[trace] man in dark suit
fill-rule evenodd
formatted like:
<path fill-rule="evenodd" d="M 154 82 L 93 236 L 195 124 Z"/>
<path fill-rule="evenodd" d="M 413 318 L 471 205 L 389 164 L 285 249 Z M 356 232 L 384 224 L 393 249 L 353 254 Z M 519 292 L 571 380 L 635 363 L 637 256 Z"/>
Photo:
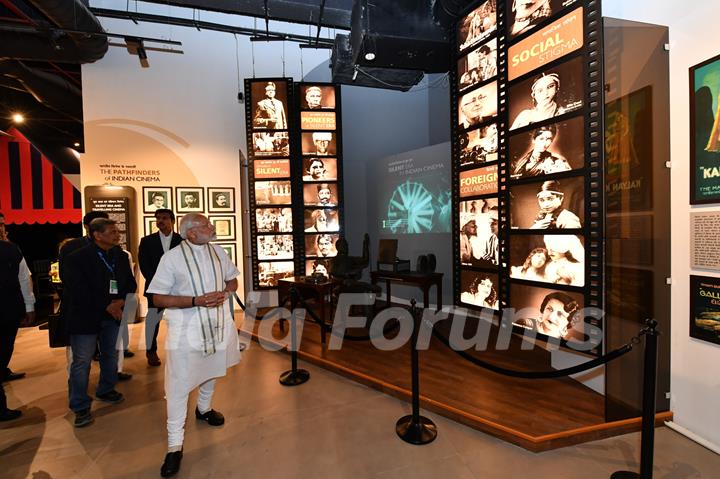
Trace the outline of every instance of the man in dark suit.
<path fill-rule="evenodd" d="M 11 356 L 16 335 L 20 326 L 32 324 L 34 320 L 34 299 L 28 269 L 21 252 L 17 246 L 3 239 L 0 243 L 0 305 L 3 305 L 0 309 L 0 421 L 7 421 L 20 417 L 21 412 L 7 408 L 7 402 L 2 382 L 10 379 L 11 372 L 7 367 Z M 4 218 L 0 213 L 0 237 L 5 239 Z"/>
<path fill-rule="evenodd" d="M 87 392 L 91 361 L 98 343 L 100 352 L 100 376 L 95 396 L 98 400 L 115 404 L 124 400 L 123 395 L 114 389 L 117 380 L 117 338 L 126 295 L 135 291 L 137 286 L 131 271 L 128 255 L 118 247 L 120 234 L 115 221 L 97 217 L 89 225 L 91 243 L 67 255 L 63 269 L 63 280 L 68 291 L 64 306 L 68 319 L 68 329 L 73 358 L 69 377 L 70 409 L 76 413 L 75 426 L 82 427 L 93 423 L 93 418 L 90 412 L 91 399 Z"/>
<path fill-rule="evenodd" d="M 146 344 L 149 345 L 146 354 L 149 366 L 160 366 L 161 362 L 157 354 L 157 339 L 162 312 L 162 308 L 157 308 L 153 303 L 153 295 L 146 292 L 154 276 L 161 258 L 165 253 L 182 242 L 182 237 L 173 231 L 175 221 L 175 217 L 172 211 L 168 209 L 158 209 L 155 213 L 156 222 L 159 232 L 141 238 L 139 247 L 138 258 L 140 269 L 145 279 L 145 295 L 148 302 L 148 310 L 145 321 Z"/>

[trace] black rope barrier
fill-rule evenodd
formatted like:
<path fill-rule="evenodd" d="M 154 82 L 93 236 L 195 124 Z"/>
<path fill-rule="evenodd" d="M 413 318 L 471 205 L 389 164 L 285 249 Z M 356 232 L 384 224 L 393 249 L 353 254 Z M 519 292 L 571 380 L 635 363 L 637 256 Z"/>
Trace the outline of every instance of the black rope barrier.
<path fill-rule="evenodd" d="M 626 354 L 633 349 L 633 343 L 636 342 L 635 338 L 630 342 L 611 352 L 582 364 L 571 367 L 558 370 L 546 371 L 522 371 L 509 369 L 494 365 L 473 356 L 465 351 L 456 350 L 450 345 L 450 341 L 433 328 L 432 335 L 452 351 L 469 361 L 478 366 L 496 373 L 511 377 L 529 379 L 542 379 L 557 378 L 571 375 L 586 371 L 605 364 Z"/>
<path fill-rule="evenodd" d="M 241 300 L 237 294 L 237 293 L 235 290 L 233 293 L 233 296 L 235 300 L 244 312 L 245 311 L 247 310 L 246 306 Z"/>
<path fill-rule="evenodd" d="M 291 288 L 291 309 L 290 330 L 290 339 L 291 345 L 290 349 L 291 359 L 291 370 L 284 372 L 278 381 L 285 386 L 296 386 L 307 382 L 310 378 L 310 373 L 304 369 L 298 369 L 297 360 L 298 341 L 297 334 L 297 321 L 295 313 L 297 304 L 296 301 L 297 296 L 295 288 Z"/>

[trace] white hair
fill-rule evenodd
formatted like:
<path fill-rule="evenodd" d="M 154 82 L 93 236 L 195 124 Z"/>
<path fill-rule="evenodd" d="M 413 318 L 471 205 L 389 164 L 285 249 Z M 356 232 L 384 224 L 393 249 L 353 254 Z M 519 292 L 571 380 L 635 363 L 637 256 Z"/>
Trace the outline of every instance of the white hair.
<path fill-rule="evenodd" d="M 181 218 L 179 230 L 180 234 L 183 239 L 187 239 L 187 235 L 190 229 L 199 226 L 204 218 L 204 215 L 197 213 L 188 213 Z"/>

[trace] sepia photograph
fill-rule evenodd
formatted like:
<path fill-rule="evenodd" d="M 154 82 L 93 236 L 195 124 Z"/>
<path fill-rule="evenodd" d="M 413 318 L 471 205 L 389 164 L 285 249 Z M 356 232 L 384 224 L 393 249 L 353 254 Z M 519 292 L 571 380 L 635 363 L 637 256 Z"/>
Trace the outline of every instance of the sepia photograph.
<path fill-rule="evenodd" d="M 458 41 L 458 50 L 462 51 L 479 43 L 497 30 L 497 19 L 496 0 L 487 0 L 477 8 L 471 12 L 459 23 L 457 35 Z"/>
<path fill-rule="evenodd" d="M 204 187 L 175 187 L 176 197 L 176 203 L 177 207 L 175 211 L 178 213 L 203 212 L 205 211 L 204 202 Z"/>
<path fill-rule="evenodd" d="M 259 260 L 270 260 L 293 259 L 293 254 L 294 250 L 293 243 L 293 239 L 292 235 L 259 235 L 257 238 L 257 256 Z"/>
<path fill-rule="evenodd" d="M 235 203 L 234 188 L 230 187 L 217 188 L 213 187 L 208 187 L 208 212 L 212 213 L 217 212 L 227 212 L 231 213 L 235 212 Z"/>
<path fill-rule="evenodd" d="M 460 263 L 467 266 L 496 268 L 499 264 L 498 213 L 498 197 L 468 200 L 459 202 L 460 248 Z"/>
<path fill-rule="evenodd" d="M 492 123 L 483 127 L 460 133 L 460 144 L 461 148 L 460 155 L 460 166 L 479 165 L 486 163 L 493 162 L 498 160 L 498 129 L 496 123 Z"/>
<path fill-rule="evenodd" d="M 251 83 L 251 100 L 253 107 L 253 117 L 252 124 L 254 129 L 281 130 L 285 130 L 288 128 L 287 109 L 287 82 L 283 81 L 259 81 Z"/>
<path fill-rule="evenodd" d="M 509 89 L 509 118 L 511 123 L 510 130 L 520 128 L 580 109 L 583 105 L 584 95 L 583 56 L 578 56 L 570 60 L 512 85 Z"/>
<path fill-rule="evenodd" d="M 497 80 L 469 92 L 461 96 L 458 101 L 458 124 L 462 129 L 467 129 L 480 124 L 492 118 L 497 115 Z"/>
<path fill-rule="evenodd" d="M 511 136 L 509 141 L 510 175 L 512 179 L 532 177 L 546 175 L 579 169 L 584 167 L 584 118 L 579 116 L 568 120 L 547 125 Z"/>
<path fill-rule="evenodd" d="M 260 287 L 277 287 L 279 279 L 289 278 L 294 276 L 294 261 L 278 261 L 276 262 L 258 262 L 257 268 L 258 270 L 258 283 Z"/>
<path fill-rule="evenodd" d="M 224 216 L 214 216 L 210 215 L 208 219 L 215 229 L 216 237 L 216 241 L 230 241 L 236 239 L 235 217 L 234 215 Z"/>
<path fill-rule="evenodd" d="M 510 187 L 510 198 L 511 228 L 516 229 L 580 229 L 584 224 L 585 197 L 584 192 L 585 177 L 576 177 L 559 180 L 552 180 L 515 186 Z"/>
<path fill-rule="evenodd" d="M 512 283 L 510 289 L 510 306 L 514 311 L 513 325 L 520 328 L 534 331 L 544 336 L 566 340 L 573 338 L 581 340 L 584 336 L 584 321 L 581 316 L 584 300 L 582 293 L 561 291 Z"/>
<path fill-rule="evenodd" d="M 524 33 L 531 31 L 538 25 L 567 7 L 577 3 L 577 0 L 512 0 L 509 14 L 508 29 L 511 38 Z"/>
<path fill-rule="evenodd" d="M 304 214 L 304 231 L 309 233 L 328 232 L 335 232 L 339 231 L 339 215 L 337 209 L 305 209 Z"/>
<path fill-rule="evenodd" d="M 471 51 L 466 55 L 460 58 L 457 63 L 458 90 L 463 91 L 477 84 L 485 81 L 497 75 L 497 39 L 494 38 L 483 44 Z"/>
<path fill-rule="evenodd" d="M 495 310 L 499 310 L 499 294 L 498 290 L 499 284 L 499 277 L 498 273 L 488 272 L 474 271 L 463 269 L 461 270 L 460 293 L 460 302 L 464 304 L 485 308 L 489 308 Z"/>
<path fill-rule="evenodd" d="M 159 230 L 157 226 L 156 218 L 153 216 L 144 216 L 144 236 L 146 236 L 158 232 Z"/>
<path fill-rule="evenodd" d="M 292 220 L 292 210 L 289 206 L 285 208 L 259 208 L 255 210 L 256 222 L 256 228 L 258 233 L 289 233 L 293 231 Z"/>
<path fill-rule="evenodd" d="M 335 156 L 337 153 L 336 136 L 334 132 L 317 132 L 302 132 L 302 155 L 319 156 Z"/>
<path fill-rule="evenodd" d="M 336 105 L 335 92 L 335 85 L 309 85 L 305 84 L 300 86 L 301 109 L 308 110 L 335 109 Z"/>
<path fill-rule="evenodd" d="M 304 184 L 303 191 L 304 205 L 309 206 L 322 206 L 326 207 L 338 205 L 338 187 L 337 183 L 322 183 Z"/>
<path fill-rule="evenodd" d="M 307 157 L 303 159 L 303 181 L 307 182 L 330 181 L 334 181 L 338 179 L 337 170 L 337 158 L 319 157 Z"/>
<path fill-rule="evenodd" d="M 305 276 L 310 276 L 314 274 L 321 274 L 326 277 L 329 277 L 332 269 L 332 265 L 331 260 L 327 259 L 318 258 L 314 259 L 310 259 L 306 260 L 305 271 Z"/>
<path fill-rule="evenodd" d="M 263 157 L 288 157 L 290 153 L 288 132 L 274 131 L 276 132 L 254 132 L 252 135 L 253 140 L 252 151 L 254 156 Z"/>
<path fill-rule="evenodd" d="M 582 238 L 574 235 L 510 235 L 510 277 L 512 278 L 576 286 L 585 286 L 585 252 Z"/>
<path fill-rule="evenodd" d="M 320 257 L 333 257 L 337 255 L 336 242 L 339 238 L 339 235 L 335 234 L 307 234 L 305 237 L 305 255 L 311 257 L 315 256 Z"/>
<path fill-rule="evenodd" d="M 225 243 L 223 244 L 216 244 L 219 246 L 227 253 L 230 258 L 232 263 L 237 265 L 236 243 Z"/>
<path fill-rule="evenodd" d="M 159 209 L 172 209 L 172 187 L 152 187 L 144 186 L 142 189 L 144 202 L 143 205 L 143 213 L 153 213 Z"/>
<path fill-rule="evenodd" d="M 272 205 L 291 204 L 291 182 L 289 181 L 255 181 L 254 185 L 255 195 L 255 203 L 258 205 Z"/>

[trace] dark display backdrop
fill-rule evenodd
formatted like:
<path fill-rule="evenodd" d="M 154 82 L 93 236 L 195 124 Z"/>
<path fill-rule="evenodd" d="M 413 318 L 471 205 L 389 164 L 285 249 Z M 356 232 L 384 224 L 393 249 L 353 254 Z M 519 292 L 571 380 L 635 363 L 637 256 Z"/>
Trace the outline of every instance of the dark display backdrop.
<path fill-rule="evenodd" d="M 451 71 L 452 108 L 454 285 L 455 303 L 471 309 L 486 307 L 495 309 L 512 308 L 526 315 L 517 317 L 516 332 L 534 328 L 540 338 L 559 340 L 563 346 L 571 339 L 583 340 L 590 331 L 595 336 L 603 321 L 589 315 L 579 316 L 582 307 L 604 308 L 602 239 L 604 222 L 604 197 L 601 39 L 599 3 L 595 1 L 553 0 L 516 6 L 516 2 L 475 1 L 458 22 L 454 38 L 456 70 Z M 480 64 L 478 48 L 486 43 L 497 47 L 497 77 L 479 78 L 479 71 L 473 78 L 472 67 Z M 497 247 L 497 261 L 487 251 Z M 589 353 L 602 354 L 602 344 Z M 497 153 L 486 153 L 497 142 Z M 531 16 L 524 26 L 519 19 Z M 497 171 L 493 187 L 492 171 Z M 510 66 L 510 50 L 514 59 Z"/>

